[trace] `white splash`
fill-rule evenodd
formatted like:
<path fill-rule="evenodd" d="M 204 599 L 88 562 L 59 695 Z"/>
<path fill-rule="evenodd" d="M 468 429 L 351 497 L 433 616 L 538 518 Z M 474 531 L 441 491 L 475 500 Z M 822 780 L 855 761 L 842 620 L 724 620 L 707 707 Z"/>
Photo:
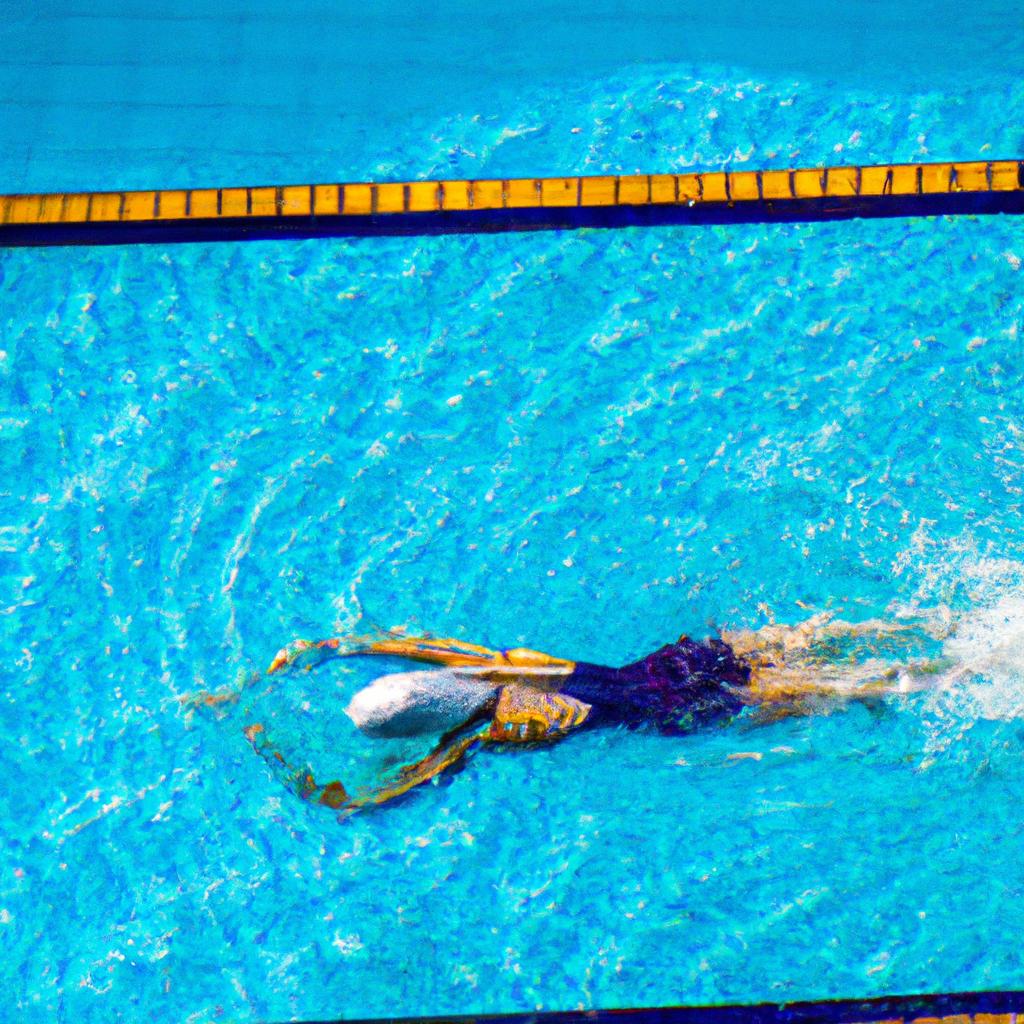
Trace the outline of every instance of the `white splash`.
<path fill-rule="evenodd" d="M 971 531 L 949 539 L 934 535 L 935 521 L 923 520 L 914 534 L 910 547 L 895 557 L 893 576 L 910 575 L 916 582 L 909 604 L 889 608 L 895 618 L 929 618 L 943 639 L 939 653 L 945 664 L 939 674 L 919 680 L 924 684 L 908 688 L 907 692 L 924 691 L 913 703 L 925 729 L 924 758 L 918 767 L 925 769 L 945 756 L 962 756 L 957 752 L 979 722 L 1008 722 L 1024 718 L 1024 563 L 1004 556 L 993 544 L 981 542 Z"/>
<path fill-rule="evenodd" d="M 949 697 L 953 697 L 960 716 L 976 719 L 1010 719 L 1024 717 L 1024 592 L 1005 593 L 992 604 L 973 609 L 961 615 L 952 633 L 943 643 L 942 654 L 951 661 L 951 668 L 944 674 L 943 683 Z"/>

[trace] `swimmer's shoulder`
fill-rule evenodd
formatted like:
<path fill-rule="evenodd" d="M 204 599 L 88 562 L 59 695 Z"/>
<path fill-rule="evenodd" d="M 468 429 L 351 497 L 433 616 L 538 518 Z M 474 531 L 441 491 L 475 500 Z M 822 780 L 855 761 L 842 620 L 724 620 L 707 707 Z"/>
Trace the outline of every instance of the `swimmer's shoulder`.
<path fill-rule="evenodd" d="M 551 741 L 559 739 L 583 725 L 590 716 L 591 706 L 569 695 L 541 691 L 527 685 L 508 684 L 500 692 L 488 736 L 491 742 L 510 742 L 517 743 Z"/>

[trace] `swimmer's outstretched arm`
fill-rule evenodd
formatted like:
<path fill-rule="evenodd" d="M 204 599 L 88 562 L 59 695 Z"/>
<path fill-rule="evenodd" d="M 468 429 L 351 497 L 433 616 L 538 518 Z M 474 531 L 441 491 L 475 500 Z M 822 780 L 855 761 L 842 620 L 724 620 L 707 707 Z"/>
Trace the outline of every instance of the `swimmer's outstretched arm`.
<path fill-rule="evenodd" d="M 401 657 L 416 661 L 456 668 L 474 669 L 482 673 L 512 674 L 522 676 L 564 675 L 572 671 L 574 663 L 525 648 L 498 651 L 456 639 L 410 636 L 392 633 L 369 636 L 344 636 L 315 641 L 296 639 L 280 650 L 271 662 L 267 674 L 274 674 L 296 665 L 309 669 L 330 658 L 369 655 Z M 242 691 L 260 682 L 261 677 L 257 672 L 245 680 L 240 688 L 228 686 L 214 692 L 203 691 L 182 697 L 181 702 L 188 707 L 213 707 L 237 702 Z"/>
<path fill-rule="evenodd" d="M 401 768 L 397 778 L 352 799 L 341 807 L 346 814 L 363 807 L 384 804 L 437 776 L 461 760 L 488 738 L 491 728 L 489 723 L 482 728 L 477 722 L 475 726 L 465 727 L 453 736 L 445 737 L 432 752 L 418 762 Z"/>
<path fill-rule="evenodd" d="M 309 768 L 298 769 L 291 765 L 270 740 L 263 725 L 258 722 L 245 728 L 244 733 L 256 752 L 265 760 L 275 774 L 280 777 L 288 789 L 302 798 L 334 808 L 341 808 L 350 798 L 340 782 L 336 781 L 323 785 L 317 784 Z"/>
<path fill-rule="evenodd" d="M 376 637 L 336 637 L 318 641 L 297 639 L 278 652 L 267 671 L 272 674 L 301 661 L 308 667 L 328 658 L 370 655 L 401 657 L 421 662 L 459 668 L 496 669 L 523 669 L 568 674 L 576 665 L 572 662 L 526 648 L 497 650 L 455 639 L 394 634 Z"/>
<path fill-rule="evenodd" d="M 269 739 L 262 725 L 254 724 L 245 729 L 245 734 L 256 751 L 282 780 L 288 789 L 303 799 L 326 806 L 341 812 L 341 817 L 346 817 L 360 808 L 383 804 L 404 794 L 413 788 L 433 778 L 463 758 L 476 746 L 486 739 L 492 727 L 490 722 L 482 727 L 478 721 L 470 726 L 465 726 L 443 737 L 436 748 L 420 761 L 400 768 L 396 777 L 376 787 L 351 795 L 339 780 L 323 785 L 318 784 L 309 769 L 295 769 Z"/>

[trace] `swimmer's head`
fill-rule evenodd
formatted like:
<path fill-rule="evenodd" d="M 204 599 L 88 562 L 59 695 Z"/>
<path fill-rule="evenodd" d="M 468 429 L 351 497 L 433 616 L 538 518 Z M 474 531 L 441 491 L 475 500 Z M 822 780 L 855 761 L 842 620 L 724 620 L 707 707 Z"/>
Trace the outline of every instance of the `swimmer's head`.
<path fill-rule="evenodd" d="M 423 670 L 391 674 L 380 677 L 353 696 L 345 712 L 359 729 L 367 735 L 379 738 L 396 738 L 444 732 L 465 722 L 493 698 L 497 687 L 480 679 L 447 670 L 434 671 Z"/>

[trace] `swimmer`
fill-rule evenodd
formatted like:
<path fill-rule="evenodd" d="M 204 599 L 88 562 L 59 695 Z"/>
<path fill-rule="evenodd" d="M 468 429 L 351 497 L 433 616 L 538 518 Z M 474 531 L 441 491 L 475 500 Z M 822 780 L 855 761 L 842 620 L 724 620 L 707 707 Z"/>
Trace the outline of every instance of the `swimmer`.
<path fill-rule="evenodd" d="M 296 640 L 280 651 L 269 668 L 270 675 L 295 667 L 309 668 L 330 657 L 387 656 L 438 666 L 434 669 L 385 674 L 355 695 L 344 711 L 366 735 L 384 737 L 442 734 L 431 753 L 371 790 L 350 794 L 339 781 L 318 785 L 308 770 L 294 770 L 270 741 L 262 724 L 250 725 L 244 732 L 258 753 L 286 775 L 286 782 L 301 796 L 348 814 L 360 808 L 386 803 L 444 772 L 479 747 L 491 744 L 528 744 L 554 742 L 579 729 L 618 724 L 630 727 L 648 725 L 664 733 L 684 733 L 735 718 L 748 707 L 761 722 L 828 709 L 843 701 L 871 701 L 890 693 L 904 693 L 924 687 L 928 679 L 950 667 L 943 659 L 907 659 L 903 647 L 944 634 L 934 622 L 888 623 L 877 619 L 853 624 L 822 613 L 797 626 L 770 625 L 758 630 L 724 631 L 717 637 L 700 642 L 685 636 L 622 668 L 568 660 L 526 648 L 495 650 L 458 640 L 390 634 L 375 638 L 332 638 L 316 642 Z M 851 649 L 861 645 L 889 652 L 890 657 L 858 657 Z"/>

